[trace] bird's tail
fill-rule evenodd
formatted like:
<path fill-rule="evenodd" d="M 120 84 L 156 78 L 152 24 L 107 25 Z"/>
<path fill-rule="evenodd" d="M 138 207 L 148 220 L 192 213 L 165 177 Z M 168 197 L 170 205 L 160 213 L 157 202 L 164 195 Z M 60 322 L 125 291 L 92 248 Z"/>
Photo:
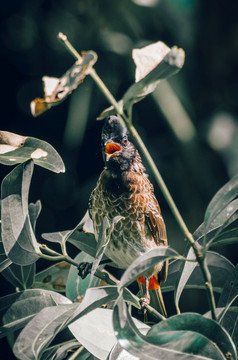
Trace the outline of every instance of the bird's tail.
<path fill-rule="evenodd" d="M 163 298 L 163 297 L 160 286 L 155 275 L 153 275 L 149 280 L 148 289 L 146 289 L 146 282 L 144 276 L 140 276 L 137 280 L 138 283 L 140 288 L 144 292 L 141 294 L 146 294 L 147 291 L 149 291 L 150 302 L 150 306 L 151 306 L 161 314 L 165 317 L 167 317 L 167 313 Z"/>

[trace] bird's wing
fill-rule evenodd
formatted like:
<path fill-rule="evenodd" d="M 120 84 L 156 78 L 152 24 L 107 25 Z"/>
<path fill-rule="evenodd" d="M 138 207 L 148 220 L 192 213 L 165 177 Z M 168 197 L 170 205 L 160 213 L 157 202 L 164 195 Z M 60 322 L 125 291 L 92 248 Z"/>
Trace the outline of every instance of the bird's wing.
<path fill-rule="evenodd" d="M 151 232 L 157 245 L 168 246 L 166 229 L 165 224 L 160 212 L 160 210 L 158 207 L 157 211 L 148 211 L 147 215 L 148 221 L 148 225 Z"/>
<path fill-rule="evenodd" d="M 168 246 L 167 236 L 165 224 L 161 214 L 160 208 L 158 203 L 155 197 L 154 196 L 154 200 L 156 205 L 156 211 L 155 209 L 151 210 L 148 211 L 147 216 L 147 220 L 148 226 L 152 234 L 154 239 L 157 246 Z M 166 260 L 163 264 L 163 266 L 161 270 L 158 274 L 158 283 L 166 281 L 167 277 L 168 269 L 168 261 Z"/>

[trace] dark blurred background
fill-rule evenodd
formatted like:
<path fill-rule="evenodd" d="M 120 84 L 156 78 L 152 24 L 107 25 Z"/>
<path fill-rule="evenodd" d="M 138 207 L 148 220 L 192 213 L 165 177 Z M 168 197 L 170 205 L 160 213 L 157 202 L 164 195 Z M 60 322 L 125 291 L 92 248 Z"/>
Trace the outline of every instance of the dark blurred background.
<path fill-rule="evenodd" d="M 30 197 L 31 201 L 41 200 L 43 208 L 36 228 L 40 240 L 40 233 L 70 229 L 74 227 L 85 213 L 89 196 L 103 167 L 100 145 L 101 121 L 95 121 L 100 112 L 110 105 L 91 78 L 87 77 L 84 82 L 66 101 L 37 118 L 33 118 L 30 112 L 30 101 L 43 95 L 41 79 L 44 75 L 59 77 L 73 64 L 74 59 L 57 40 L 57 33 L 63 32 L 78 51 L 95 50 L 99 58 L 94 68 L 118 101 L 134 80 L 134 65 L 131 54 L 133 48 L 139 48 L 160 40 L 170 46 L 177 45 L 185 50 L 186 60 L 182 71 L 167 82 L 162 82 L 155 93 L 134 106 L 133 118 L 134 123 L 155 161 L 189 229 L 193 232 L 203 220 L 204 212 L 212 196 L 228 179 L 238 172 L 238 124 L 237 120 L 238 106 L 237 98 L 238 94 L 237 70 L 238 58 L 238 34 L 237 5 L 235 1 L 227 2 L 219 0 L 123 0 L 119 1 L 99 0 L 35 0 L 1 1 L 0 47 L 1 71 L 1 129 L 23 135 L 27 135 L 47 141 L 55 147 L 62 157 L 66 166 L 66 173 L 57 175 L 35 166 Z M 180 252 L 185 248 L 183 237 L 159 189 L 154 186 L 167 225 L 169 243 Z M 235 262 L 234 248 L 229 247 L 222 252 Z M 10 171 L 10 167 L 0 166 L 1 179 Z"/>

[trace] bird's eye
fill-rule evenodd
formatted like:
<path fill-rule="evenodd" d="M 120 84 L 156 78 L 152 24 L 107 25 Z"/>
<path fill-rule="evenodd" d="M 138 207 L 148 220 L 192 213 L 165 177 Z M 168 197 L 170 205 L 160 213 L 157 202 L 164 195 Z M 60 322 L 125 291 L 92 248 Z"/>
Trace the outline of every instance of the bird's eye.
<path fill-rule="evenodd" d="M 122 139 L 122 143 L 126 145 L 128 143 L 128 139 L 127 136 L 124 136 Z"/>

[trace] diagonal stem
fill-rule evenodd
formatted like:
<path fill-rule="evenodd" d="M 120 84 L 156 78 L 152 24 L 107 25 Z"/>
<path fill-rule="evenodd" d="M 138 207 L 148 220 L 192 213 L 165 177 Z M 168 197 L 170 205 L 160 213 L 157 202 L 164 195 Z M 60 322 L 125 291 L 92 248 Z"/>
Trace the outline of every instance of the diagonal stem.
<path fill-rule="evenodd" d="M 196 258 L 201 268 L 205 282 L 207 290 L 207 294 L 210 307 L 213 319 L 216 320 L 215 305 L 215 300 L 209 271 L 203 260 L 202 255 L 200 252 L 192 235 L 188 229 L 172 197 L 161 175 L 150 154 L 141 138 L 132 123 L 131 118 L 126 116 L 121 107 L 101 79 L 97 74 L 94 68 L 90 68 L 88 73 L 93 79 L 108 100 L 113 106 L 118 116 L 122 123 L 126 126 L 134 140 L 134 141 L 146 160 L 154 176 L 156 181 L 162 192 L 178 224 L 185 237 L 189 242 L 193 248 Z M 80 54 L 76 50 L 68 40 L 66 36 L 59 32 L 58 37 L 60 41 L 72 55 L 75 59 L 80 60 L 81 58 Z"/>

